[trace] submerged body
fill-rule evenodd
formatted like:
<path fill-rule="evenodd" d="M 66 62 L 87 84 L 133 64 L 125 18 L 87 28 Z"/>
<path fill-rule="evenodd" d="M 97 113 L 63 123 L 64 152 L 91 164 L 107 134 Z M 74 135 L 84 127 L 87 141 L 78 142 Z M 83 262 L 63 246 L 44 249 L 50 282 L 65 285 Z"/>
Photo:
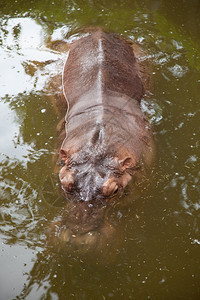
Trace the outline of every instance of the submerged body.
<path fill-rule="evenodd" d="M 93 207 L 92 214 L 96 216 L 102 215 L 102 209 L 98 207 L 113 202 L 114 197 L 121 192 L 132 178 L 138 179 L 151 163 L 153 156 L 153 146 L 152 131 L 140 108 L 140 102 L 145 92 L 145 81 L 144 70 L 139 63 L 134 51 L 134 45 L 129 41 L 115 35 L 98 30 L 90 32 L 70 45 L 68 58 L 65 63 L 62 76 L 63 94 L 68 106 L 65 121 L 65 128 L 61 131 L 60 136 L 64 137 L 60 150 L 60 156 L 63 166 L 59 172 L 59 176 L 62 188 L 66 197 L 76 202 L 77 211 L 81 210 L 77 218 L 69 222 L 70 216 L 57 223 L 60 237 L 65 241 L 70 239 L 69 235 L 73 236 L 73 232 L 79 233 L 93 231 L 98 227 L 95 223 L 103 223 L 103 218 L 95 217 L 94 226 L 90 224 L 88 212 Z M 89 230 L 80 229 L 77 224 L 85 220 L 82 228 L 89 226 Z M 73 204 L 72 214 L 76 215 Z M 101 227 L 106 232 L 105 224 Z M 86 219 L 81 211 L 85 211 Z M 79 228 L 79 232 L 72 228 Z M 84 240 L 83 235 L 80 240 Z"/>

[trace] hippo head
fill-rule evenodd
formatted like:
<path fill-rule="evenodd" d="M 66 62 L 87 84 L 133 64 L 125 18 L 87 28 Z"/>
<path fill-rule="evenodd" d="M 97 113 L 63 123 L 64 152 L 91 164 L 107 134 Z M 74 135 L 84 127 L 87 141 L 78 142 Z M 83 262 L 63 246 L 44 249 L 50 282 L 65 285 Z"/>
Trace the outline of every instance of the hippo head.
<path fill-rule="evenodd" d="M 131 179 L 135 164 L 134 162 L 134 158 L 125 152 L 124 157 L 120 158 L 114 155 L 104 154 L 103 151 L 96 153 L 95 149 L 84 149 L 71 156 L 67 150 L 61 149 L 60 154 L 63 166 L 59 174 L 61 185 L 67 198 L 72 198 L 76 200 L 89 202 L 95 200 L 99 200 L 103 203 L 108 203 L 111 199 L 122 191 Z"/>
<path fill-rule="evenodd" d="M 59 219 L 52 223 L 49 232 L 49 242 L 59 246 L 59 250 L 63 248 L 65 252 L 71 249 L 75 249 L 83 253 L 87 253 L 91 250 L 103 255 L 107 253 L 107 250 L 118 245 L 122 236 L 119 229 L 115 230 L 115 225 L 110 222 L 108 215 L 110 209 L 115 205 L 115 196 L 119 195 L 130 180 L 134 172 L 133 163 L 133 157 L 126 155 L 123 159 L 115 155 L 104 155 L 109 152 L 99 148 L 85 146 L 78 151 L 70 152 L 62 147 L 60 153 L 60 157 L 63 164 L 59 174 L 61 185 L 66 198 L 75 201 L 68 201 L 62 215 Z"/>

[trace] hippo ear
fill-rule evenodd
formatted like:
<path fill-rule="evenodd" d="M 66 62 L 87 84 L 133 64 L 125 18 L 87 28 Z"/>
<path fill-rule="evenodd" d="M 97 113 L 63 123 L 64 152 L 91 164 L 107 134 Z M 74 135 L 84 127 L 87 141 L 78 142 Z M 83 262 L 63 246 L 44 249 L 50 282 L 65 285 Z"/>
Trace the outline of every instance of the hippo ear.
<path fill-rule="evenodd" d="M 65 161 L 66 162 L 69 160 L 70 156 L 69 152 L 67 150 L 61 149 L 60 152 L 60 156 L 61 160 Z"/>
<path fill-rule="evenodd" d="M 122 160 L 119 160 L 119 165 L 121 170 L 123 171 L 129 168 L 133 165 L 133 159 L 130 157 L 126 157 Z"/>

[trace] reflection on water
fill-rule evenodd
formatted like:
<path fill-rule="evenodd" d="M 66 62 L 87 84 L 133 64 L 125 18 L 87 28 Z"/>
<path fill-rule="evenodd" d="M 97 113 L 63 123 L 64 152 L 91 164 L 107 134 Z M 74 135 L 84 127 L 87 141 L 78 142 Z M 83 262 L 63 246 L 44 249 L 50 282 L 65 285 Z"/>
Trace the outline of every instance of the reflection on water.
<path fill-rule="evenodd" d="M 77 0 L 70 2 L 64 0 L 48 1 L 0 1 L 0 109 L 1 113 L 0 128 L 0 239 L 1 243 L 0 252 L 0 299 L 62 299 L 66 298 L 87 299 L 140 299 L 198 299 L 200 295 L 199 281 L 200 271 L 200 238 L 199 229 L 200 215 L 199 127 L 200 107 L 199 102 L 200 73 L 200 47 L 199 42 L 200 20 L 200 6 L 198 1 L 192 0 L 186 3 L 179 1 L 131 1 L 127 0 L 111 1 L 83 1 Z M 144 48 L 152 62 L 152 90 L 148 98 L 142 102 L 142 108 L 147 114 L 154 126 L 157 149 L 155 165 L 149 178 L 143 182 L 121 199 L 121 205 L 117 205 L 108 214 L 109 221 L 122 232 L 122 243 L 114 248 L 108 247 L 108 256 L 116 256 L 108 261 L 99 254 L 81 256 L 77 251 L 61 253 L 54 247 L 46 246 L 46 230 L 54 218 L 61 215 L 64 202 L 56 188 L 56 181 L 48 181 L 53 177 L 52 156 L 56 139 L 56 127 L 58 120 L 51 103 L 45 81 L 55 73 L 55 65 L 51 62 L 63 59 L 63 55 L 48 48 L 49 40 L 69 38 L 71 29 L 89 25 L 102 25 L 108 29 L 130 37 Z"/>

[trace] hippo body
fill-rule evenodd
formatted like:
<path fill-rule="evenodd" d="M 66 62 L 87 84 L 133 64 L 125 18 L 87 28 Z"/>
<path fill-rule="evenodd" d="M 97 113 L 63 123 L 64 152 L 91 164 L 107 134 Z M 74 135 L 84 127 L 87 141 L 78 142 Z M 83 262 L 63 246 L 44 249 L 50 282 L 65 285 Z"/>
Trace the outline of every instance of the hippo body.
<path fill-rule="evenodd" d="M 104 236 L 109 240 L 114 231 L 113 226 L 104 220 L 104 206 L 112 203 L 123 190 L 132 178 L 138 179 L 150 165 L 153 157 L 154 149 L 152 134 L 152 129 L 145 118 L 140 106 L 140 102 L 144 95 L 147 78 L 144 74 L 144 69 L 139 62 L 140 58 L 132 42 L 113 34 L 98 30 L 89 32 L 79 39 L 75 40 L 69 47 L 69 53 L 63 69 L 62 80 L 62 86 L 64 98 L 68 105 L 65 120 L 65 127 L 59 133 L 62 143 L 59 156 L 63 166 L 59 171 L 60 182 L 66 198 L 71 200 L 71 204 L 67 204 L 67 212 L 63 218 L 53 224 L 50 231 L 64 241 L 76 241 L 75 244 L 82 243 L 96 245 L 98 238 L 102 246 Z M 86 237 L 87 232 L 93 232 L 94 239 Z"/>
<path fill-rule="evenodd" d="M 123 39 L 101 31 L 90 33 L 72 44 L 69 51 L 69 55 L 64 67 L 63 76 L 63 92 L 68 104 L 68 111 L 66 117 L 66 136 L 62 144 L 60 152 L 61 159 L 65 164 L 60 173 L 60 178 L 63 189 L 67 195 L 72 193 L 75 200 L 88 201 L 108 199 L 125 187 L 132 176 L 137 175 L 145 163 L 151 160 L 152 152 L 152 132 L 140 108 L 140 102 L 144 94 L 144 84 L 140 75 L 140 69 L 130 43 Z"/>

